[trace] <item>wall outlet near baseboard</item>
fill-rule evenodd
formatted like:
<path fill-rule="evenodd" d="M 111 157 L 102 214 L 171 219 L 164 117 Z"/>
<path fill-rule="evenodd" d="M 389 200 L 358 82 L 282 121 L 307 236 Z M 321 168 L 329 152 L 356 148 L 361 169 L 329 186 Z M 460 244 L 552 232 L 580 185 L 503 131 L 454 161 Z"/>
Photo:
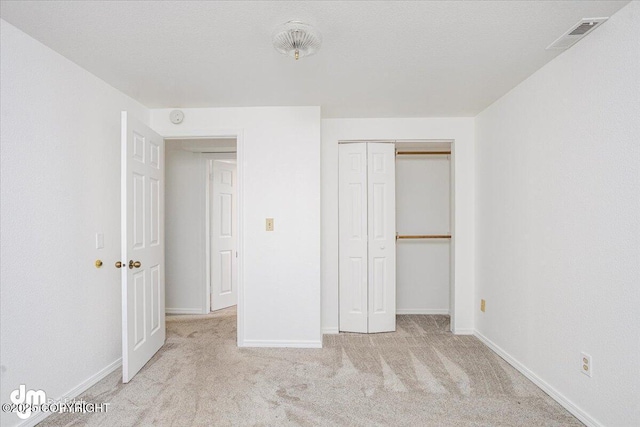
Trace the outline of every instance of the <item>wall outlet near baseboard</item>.
<path fill-rule="evenodd" d="M 581 354 L 581 372 L 589 377 L 592 377 L 592 365 L 591 356 L 583 352 Z"/>
<path fill-rule="evenodd" d="M 485 312 L 486 304 L 485 300 L 483 299 L 481 299 L 481 301 L 480 308 L 481 312 Z"/>

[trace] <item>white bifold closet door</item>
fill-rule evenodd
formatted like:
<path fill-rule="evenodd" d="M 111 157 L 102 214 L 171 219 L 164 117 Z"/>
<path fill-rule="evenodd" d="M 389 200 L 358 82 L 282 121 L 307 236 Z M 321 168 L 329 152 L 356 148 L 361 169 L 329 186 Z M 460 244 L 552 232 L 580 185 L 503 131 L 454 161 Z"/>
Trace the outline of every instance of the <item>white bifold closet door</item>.
<path fill-rule="evenodd" d="M 340 314 L 339 331 L 369 333 L 395 331 L 396 299 L 395 208 L 395 146 L 391 143 L 351 143 L 339 145 L 339 295 Z"/>

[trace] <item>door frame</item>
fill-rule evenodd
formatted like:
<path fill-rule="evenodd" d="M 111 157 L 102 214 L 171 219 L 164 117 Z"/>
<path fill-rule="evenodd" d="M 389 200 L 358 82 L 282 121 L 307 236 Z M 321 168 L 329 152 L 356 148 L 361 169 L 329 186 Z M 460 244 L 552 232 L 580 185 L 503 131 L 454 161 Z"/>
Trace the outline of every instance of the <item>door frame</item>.
<path fill-rule="evenodd" d="M 215 139 L 236 138 L 237 186 L 237 200 L 236 219 L 238 227 L 237 230 L 237 246 L 238 250 L 237 267 L 237 290 L 238 294 L 237 313 L 237 347 L 243 347 L 245 335 L 244 330 L 244 261 L 244 235 L 243 231 L 244 225 L 244 212 L 243 208 L 244 204 L 244 195 L 242 190 L 244 179 L 244 154 L 243 129 L 200 130 L 186 131 L 177 129 L 174 131 L 166 131 L 160 135 L 166 140 L 187 139 Z M 203 281 L 201 293 L 204 297 L 203 310 L 206 314 L 210 312 L 210 297 L 209 293 L 210 279 Z M 206 242 L 203 253 L 208 254 L 209 250 Z M 205 278 L 209 271 L 206 266 L 208 262 L 205 262 Z M 206 225 L 205 237 L 208 236 L 208 225 Z M 207 202 L 205 203 L 205 209 L 209 210 Z M 208 170 L 205 166 L 204 171 Z M 209 238 L 204 239 L 208 242 Z"/>
<path fill-rule="evenodd" d="M 212 285 L 211 280 L 211 223 L 212 216 L 211 207 L 211 179 L 208 178 L 213 171 L 211 165 L 211 160 L 236 160 L 236 175 L 237 173 L 237 152 L 222 152 L 210 153 L 204 152 L 200 154 L 205 161 L 205 214 L 206 219 L 205 226 L 205 255 L 206 259 L 205 264 L 205 301 L 203 302 L 204 312 L 207 313 L 211 312 L 211 289 Z M 236 232 L 236 246 L 239 242 L 239 236 Z M 237 200 L 236 205 L 236 215 L 237 213 L 239 204 Z"/>

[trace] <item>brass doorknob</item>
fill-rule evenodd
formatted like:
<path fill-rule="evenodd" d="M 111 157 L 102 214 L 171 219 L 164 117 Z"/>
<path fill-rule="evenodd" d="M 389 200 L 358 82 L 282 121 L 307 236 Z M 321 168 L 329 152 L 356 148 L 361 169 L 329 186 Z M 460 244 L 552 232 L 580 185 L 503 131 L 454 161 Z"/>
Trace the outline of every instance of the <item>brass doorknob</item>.
<path fill-rule="evenodd" d="M 136 261 L 130 260 L 129 265 L 129 269 L 133 269 L 135 266 L 135 268 L 139 268 L 141 267 L 141 263 L 138 261 Z"/>
<path fill-rule="evenodd" d="M 115 264 L 116 269 L 117 268 L 121 268 L 123 265 L 123 263 L 119 261 L 118 260 Z"/>

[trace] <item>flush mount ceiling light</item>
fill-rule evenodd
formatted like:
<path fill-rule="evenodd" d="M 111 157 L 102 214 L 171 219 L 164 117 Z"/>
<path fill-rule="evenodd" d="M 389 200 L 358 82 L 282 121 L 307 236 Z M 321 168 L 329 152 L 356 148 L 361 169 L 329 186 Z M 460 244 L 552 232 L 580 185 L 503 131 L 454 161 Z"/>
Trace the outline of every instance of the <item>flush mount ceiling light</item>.
<path fill-rule="evenodd" d="M 273 35 L 273 42 L 274 48 L 283 54 L 293 57 L 297 60 L 301 57 L 312 55 L 319 50 L 322 42 L 322 38 L 319 32 L 310 25 L 299 21 L 289 21 L 279 26 L 275 31 Z"/>

